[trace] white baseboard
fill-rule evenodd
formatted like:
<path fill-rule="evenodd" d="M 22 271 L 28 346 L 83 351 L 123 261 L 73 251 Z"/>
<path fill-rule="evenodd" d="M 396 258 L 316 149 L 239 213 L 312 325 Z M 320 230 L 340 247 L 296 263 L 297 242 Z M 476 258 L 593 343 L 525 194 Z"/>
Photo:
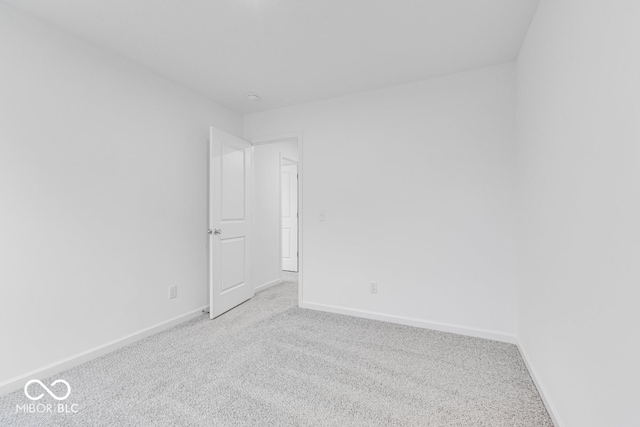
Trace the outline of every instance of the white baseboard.
<path fill-rule="evenodd" d="M 267 289 L 273 286 L 280 284 L 282 281 L 281 277 L 277 279 L 273 280 L 265 283 L 254 288 L 254 292 L 259 292 Z"/>
<path fill-rule="evenodd" d="M 469 336 L 493 340 L 513 344 L 517 344 L 517 339 L 515 334 L 489 330 L 461 326 L 415 318 L 412 318 L 369 311 L 329 305 L 303 302 L 299 307 L 315 310 L 347 315 L 375 320 L 377 320 L 422 328 Z"/>
<path fill-rule="evenodd" d="M 203 310 L 208 308 L 208 305 L 200 308 L 128 335 L 61 360 L 37 369 L 15 377 L 0 383 L 0 396 L 21 389 L 30 379 L 42 379 L 79 365 L 93 359 L 145 338 L 181 323 L 185 322 L 201 315 Z"/>
<path fill-rule="evenodd" d="M 548 392 L 547 391 L 529 360 L 525 351 L 519 342 L 517 346 L 528 370 L 534 383 L 549 414 L 553 422 L 555 427 L 560 427 L 564 426 L 559 417 L 556 409 L 549 398 Z"/>

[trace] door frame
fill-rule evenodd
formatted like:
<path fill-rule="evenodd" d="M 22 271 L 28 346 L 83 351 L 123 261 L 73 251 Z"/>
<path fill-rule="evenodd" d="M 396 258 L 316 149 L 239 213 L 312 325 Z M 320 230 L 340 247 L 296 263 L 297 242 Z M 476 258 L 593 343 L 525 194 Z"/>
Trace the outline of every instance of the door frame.
<path fill-rule="evenodd" d="M 304 213 L 303 203 L 304 169 L 304 160 L 303 137 L 302 132 L 292 132 L 290 133 L 259 137 L 248 140 L 254 146 L 285 142 L 296 142 L 298 147 L 298 212 L 299 214 L 298 223 L 298 305 L 301 306 L 304 300 L 303 282 L 304 274 Z M 281 280 L 282 278 L 282 238 L 281 221 L 279 221 L 278 235 L 280 236 L 280 262 Z M 279 191 L 279 201 L 280 219 L 282 211 L 281 200 L 281 190 Z M 281 187 L 281 178 L 282 156 L 280 154 L 280 186 Z M 252 187 L 252 194 L 256 194 L 255 193 Z"/>

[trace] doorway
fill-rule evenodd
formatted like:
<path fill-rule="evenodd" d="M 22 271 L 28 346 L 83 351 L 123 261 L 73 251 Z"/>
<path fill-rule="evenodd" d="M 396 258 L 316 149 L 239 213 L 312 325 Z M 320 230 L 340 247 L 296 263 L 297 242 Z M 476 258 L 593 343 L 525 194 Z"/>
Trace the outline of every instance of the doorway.
<path fill-rule="evenodd" d="M 252 257 L 253 262 L 252 271 L 256 293 L 284 282 L 297 282 L 299 304 L 302 300 L 303 284 L 303 202 L 302 197 L 303 179 L 302 139 L 300 134 L 288 134 L 279 136 L 252 139 L 254 167 L 253 184 L 253 227 L 254 233 Z"/>

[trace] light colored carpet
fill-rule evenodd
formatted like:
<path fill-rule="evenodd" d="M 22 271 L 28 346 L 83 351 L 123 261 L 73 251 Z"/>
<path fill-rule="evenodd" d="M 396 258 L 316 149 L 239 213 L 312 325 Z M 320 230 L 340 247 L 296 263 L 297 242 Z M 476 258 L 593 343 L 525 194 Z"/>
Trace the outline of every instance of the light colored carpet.
<path fill-rule="evenodd" d="M 28 402 L 22 390 L 0 398 L 0 426 L 39 426 L 59 425 L 82 426 L 435 426 L 543 427 L 552 425 L 516 347 L 508 344 L 298 308 L 296 283 L 284 283 L 257 294 L 255 298 L 213 321 L 203 316 L 45 380 L 45 385 L 60 377 L 69 382 L 73 390 L 66 403 L 79 405 L 77 414 L 16 414 L 16 406 Z M 48 394 L 39 402 L 57 404 Z"/>

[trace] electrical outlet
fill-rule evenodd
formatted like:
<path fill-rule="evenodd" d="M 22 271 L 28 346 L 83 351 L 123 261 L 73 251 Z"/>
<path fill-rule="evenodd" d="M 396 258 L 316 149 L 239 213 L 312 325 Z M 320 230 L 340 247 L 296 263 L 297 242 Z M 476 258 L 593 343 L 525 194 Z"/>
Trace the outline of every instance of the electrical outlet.
<path fill-rule="evenodd" d="M 325 211 L 323 210 L 322 209 L 319 213 L 319 221 L 325 221 L 326 216 L 325 215 Z"/>
<path fill-rule="evenodd" d="M 378 288 L 378 283 L 376 282 L 370 282 L 369 287 L 369 292 L 372 293 L 377 294 Z"/>
<path fill-rule="evenodd" d="M 173 299 L 177 297 L 177 286 L 178 285 L 169 287 L 169 299 Z"/>

